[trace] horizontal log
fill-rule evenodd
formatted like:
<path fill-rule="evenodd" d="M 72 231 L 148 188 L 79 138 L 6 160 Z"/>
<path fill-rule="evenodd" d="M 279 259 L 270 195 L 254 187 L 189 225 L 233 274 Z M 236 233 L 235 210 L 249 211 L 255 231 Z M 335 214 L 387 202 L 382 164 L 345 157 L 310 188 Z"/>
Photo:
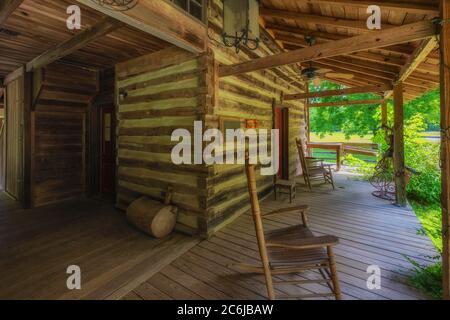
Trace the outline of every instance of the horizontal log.
<path fill-rule="evenodd" d="M 337 102 L 330 102 L 320 103 L 310 104 L 307 106 L 311 108 L 316 107 L 330 107 L 334 106 L 337 107 L 343 106 L 364 105 L 370 105 L 381 104 L 383 101 L 383 99 L 376 99 L 372 100 L 353 100 Z"/>
<path fill-rule="evenodd" d="M 314 92 L 304 93 L 285 95 L 283 99 L 284 101 L 295 100 L 310 98 L 328 97 L 333 96 L 345 95 L 363 93 L 381 93 L 390 90 L 392 90 L 392 86 L 378 85 L 369 85 L 371 86 L 356 87 L 343 89 L 333 90 Z"/>

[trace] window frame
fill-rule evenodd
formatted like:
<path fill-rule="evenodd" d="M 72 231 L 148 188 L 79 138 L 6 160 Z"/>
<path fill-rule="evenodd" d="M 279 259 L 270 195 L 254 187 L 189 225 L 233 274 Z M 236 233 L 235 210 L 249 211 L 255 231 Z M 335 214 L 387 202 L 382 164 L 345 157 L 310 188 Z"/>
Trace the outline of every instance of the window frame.
<path fill-rule="evenodd" d="M 176 3 L 176 0 L 165 0 L 165 1 L 170 3 L 175 7 L 184 13 L 193 18 L 197 21 L 205 25 L 207 25 L 208 0 L 180 0 L 185 2 L 186 4 L 186 9 L 185 9 Z M 202 11 L 202 17 L 200 18 L 192 14 L 190 10 L 191 2 L 193 2 L 197 3 L 200 7 Z"/>

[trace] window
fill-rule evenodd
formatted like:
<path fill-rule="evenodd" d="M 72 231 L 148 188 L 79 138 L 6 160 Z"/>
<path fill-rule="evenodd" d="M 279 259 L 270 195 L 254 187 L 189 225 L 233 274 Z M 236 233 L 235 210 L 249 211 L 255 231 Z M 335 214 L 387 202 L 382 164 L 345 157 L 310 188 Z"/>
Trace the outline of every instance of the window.
<path fill-rule="evenodd" d="M 206 0 L 168 0 L 171 2 L 175 4 L 182 9 L 187 12 L 194 17 L 203 22 L 205 22 L 206 18 Z"/>
<path fill-rule="evenodd" d="M 228 129 L 232 129 L 233 130 L 245 128 L 245 120 L 239 118 L 229 117 L 220 117 L 220 120 L 219 129 L 222 133 L 224 135 L 226 134 L 226 130 Z"/>

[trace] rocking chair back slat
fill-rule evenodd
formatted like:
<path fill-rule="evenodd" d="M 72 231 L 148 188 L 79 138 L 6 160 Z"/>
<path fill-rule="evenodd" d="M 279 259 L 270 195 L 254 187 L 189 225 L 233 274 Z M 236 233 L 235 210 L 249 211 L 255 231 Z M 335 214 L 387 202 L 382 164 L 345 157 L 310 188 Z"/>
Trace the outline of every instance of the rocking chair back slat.
<path fill-rule="evenodd" d="M 262 263 L 263 265 L 263 269 L 267 287 L 268 296 L 271 300 L 275 299 L 272 276 L 269 261 L 262 220 L 260 207 L 257 192 L 256 179 L 254 165 L 249 164 L 247 159 L 246 169 L 248 184 L 249 193 L 251 202 L 251 207 L 257 240 Z"/>
<path fill-rule="evenodd" d="M 322 180 L 332 185 L 333 189 L 335 189 L 334 181 L 332 171 L 330 165 L 325 165 L 322 160 L 305 156 L 305 152 L 301 138 L 296 138 L 296 143 L 302 169 L 303 176 L 305 183 L 310 190 L 312 189 L 311 181 L 318 179 Z"/>
<path fill-rule="evenodd" d="M 305 155 L 305 151 L 303 147 L 303 143 L 301 139 L 297 137 L 296 142 L 297 148 L 299 156 L 302 169 L 303 176 L 305 177 L 305 181 L 308 185 L 309 186 L 310 185 L 309 180 L 309 172 L 307 163 Z"/>
<path fill-rule="evenodd" d="M 248 154 L 246 157 L 246 171 L 251 207 L 251 211 L 256 233 L 256 237 L 262 265 L 251 265 L 243 263 L 236 265 L 240 270 L 253 273 L 264 274 L 268 297 L 271 301 L 275 299 L 273 275 L 285 275 L 289 274 L 294 275 L 307 270 L 318 270 L 322 278 L 309 281 L 312 283 L 327 283 L 333 295 L 340 300 L 340 292 L 332 247 L 338 243 L 338 238 L 329 235 L 317 237 L 309 230 L 306 217 L 308 209 L 308 206 L 303 205 L 275 210 L 262 216 L 258 196 L 256 183 L 255 166 L 249 163 Z M 271 230 L 265 234 L 263 223 L 263 218 L 272 215 L 284 214 L 287 213 L 297 213 L 301 216 L 303 224 L 279 229 Z M 318 294 L 310 297 L 317 297 L 324 294 Z M 278 282 L 277 285 L 285 285 Z"/>

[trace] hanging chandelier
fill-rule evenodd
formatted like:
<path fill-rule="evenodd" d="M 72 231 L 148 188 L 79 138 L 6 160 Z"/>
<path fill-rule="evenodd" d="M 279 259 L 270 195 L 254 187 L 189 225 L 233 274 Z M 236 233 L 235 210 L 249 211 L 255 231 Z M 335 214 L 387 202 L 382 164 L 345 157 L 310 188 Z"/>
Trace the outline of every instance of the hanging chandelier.
<path fill-rule="evenodd" d="M 243 46 L 251 50 L 255 50 L 259 47 L 260 39 L 259 14 L 259 0 L 223 0 L 223 42 L 226 47 L 235 47 L 237 54 Z"/>
<path fill-rule="evenodd" d="M 140 1 L 138 0 L 91 0 L 95 3 L 107 8 L 117 11 L 126 11 L 131 9 L 136 6 L 136 4 Z"/>

